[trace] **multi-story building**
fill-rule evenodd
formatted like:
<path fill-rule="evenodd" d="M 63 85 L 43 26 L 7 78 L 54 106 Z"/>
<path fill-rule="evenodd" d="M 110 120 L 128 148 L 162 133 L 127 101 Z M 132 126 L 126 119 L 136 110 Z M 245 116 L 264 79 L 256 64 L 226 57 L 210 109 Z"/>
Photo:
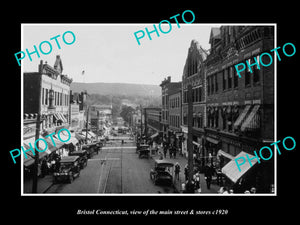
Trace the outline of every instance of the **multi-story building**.
<path fill-rule="evenodd" d="M 202 147 L 203 139 L 206 114 L 205 105 L 205 90 L 204 65 L 204 61 L 207 57 L 207 52 L 201 47 L 197 41 L 192 40 L 191 44 L 189 48 L 187 57 L 183 72 L 182 81 L 182 126 L 181 126 L 183 134 L 182 153 L 187 157 L 187 134 L 188 130 L 187 126 L 188 106 L 188 98 L 187 100 L 188 92 L 188 85 L 192 85 L 192 93 L 193 115 L 193 141 L 195 149 L 197 156 L 203 158 L 204 151 L 201 151 Z"/>
<path fill-rule="evenodd" d="M 145 130 L 145 136 L 148 138 L 155 139 L 156 142 L 160 142 L 162 137 L 162 133 L 161 114 L 161 108 L 152 107 L 148 107 L 143 109 L 144 111 L 144 116 L 145 120 L 144 124 Z"/>
<path fill-rule="evenodd" d="M 100 135 L 107 133 L 108 129 L 112 122 L 112 105 L 91 105 L 90 108 L 90 118 L 92 131 L 99 134 Z"/>
<path fill-rule="evenodd" d="M 173 92 L 175 90 L 179 90 L 181 87 L 181 82 L 171 82 L 171 77 L 169 76 L 163 80 L 160 85 L 162 89 L 162 107 L 161 116 L 162 114 L 161 120 L 163 136 L 163 139 L 169 143 L 170 143 L 169 126 L 170 122 L 169 111 L 169 94 Z"/>
<path fill-rule="evenodd" d="M 264 52 L 268 52 L 274 48 L 274 30 L 272 26 L 223 26 L 219 28 L 212 28 L 209 42 L 211 46 L 210 54 L 205 61 L 206 67 L 206 73 L 205 73 L 207 88 L 206 107 L 206 117 L 205 144 L 206 154 L 210 155 L 212 161 L 218 164 L 217 155 L 221 156 L 220 167 L 224 166 L 227 162 L 242 151 L 253 155 L 253 150 L 258 150 L 269 142 L 273 142 L 274 134 L 274 66 L 265 67 L 254 65 L 251 67 L 252 71 L 248 68 L 241 73 L 241 78 L 238 77 L 234 66 L 238 63 L 248 61 L 249 65 L 254 63 L 254 58 L 259 59 L 259 55 Z M 257 188 L 259 192 L 268 192 L 270 185 L 274 183 L 273 163 L 271 160 L 257 166 L 252 169 L 251 176 L 248 177 L 246 186 L 251 184 Z"/>
<path fill-rule="evenodd" d="M 70 126 L 69 130 L 72 131 L 80 131 L 84 128 L 86 121 L 86 116 L 84 116 L 86 109 L 85 103 L 86 101 L 87 92 L 76 93 L 72 93 L 72 91 L 69 93 L 71 93 L 70 98 L 71 96 L 70 103 Z"/>
<path fill-rule="evenodd" d="M 70 91 L 70 86 L 72 79 L 67 76 L 62 74 L 63 68 L 61 59 L 58 54 L 53 68 L 45 62 L 45 65 L 41 59 L 38 72 L 24 72 L 24 113 L 26 114 L 37 113 L 39 104 L 41 105 L 41 115 L 44 119 L 42 124 L 41 129 L 50 129 L 69 125 L 69 113 Z M 39 76 L 41 76 L 41 93 L 37 93 L 39 92 L 38 84 Z M 38 95 L 41 95 L 40 102 L 39 102 Z"/>
<path fill-rule="evenodd" d="M 182 106 L 181 99 L 181 85 L 180 83 L 180 87 L 175 89 L 170 90 L 168 95 L 169 97 L 169 121 L 168 134 L 170 138 L 170 143 L 177 147 L 176 148 L 181 150 L 182 139 L 181 124 L 181 104 Z"/>
<path fill-rule="evenodd" d="M 70 110 L 70 86 L 72 79 L 62 73 L 63 69 L 62 61 L 59 55 L 57 55 L 54 67 L 51 66 L 41 60 L 38 68 L 38 72 L 25 72 L 23 78 L 24 82 L 23 89 L 23 105 L 24 117 L 23 143 L 23 147 L 28 149 L 30 145 L 33 145 L 35 141 L 37 117 L 38 113 L 40 113 L 41 123 L 39 136 L 44 137 L 47 135 L 58 131 L 62 128 L 69 128 L 70 118 L 69 114 Z M 47 150 L 39 154 L 40 159 L 55 152 L 58 154 L 63 155 L 68 154 L 64 144 L 58 140 L 57 136 L 53 135 L 53 140 L 55 143 L 55 147 L 49 139 L 44 139 L 48 142 L 48 146 Z M 24 165 L 28 170 L 34 161 L 34 157 L 28 157 L 24 159 Z M 71 138 L 70 143 L 76 143 L 75 133 Z"/>

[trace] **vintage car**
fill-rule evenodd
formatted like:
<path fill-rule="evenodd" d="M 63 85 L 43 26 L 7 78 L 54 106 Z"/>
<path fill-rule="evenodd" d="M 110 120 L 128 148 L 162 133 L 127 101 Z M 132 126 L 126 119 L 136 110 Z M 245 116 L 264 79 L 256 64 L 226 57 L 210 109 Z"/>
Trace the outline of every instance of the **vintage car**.
<path fill-rule="evenodd" d="M 142 158 L 149 158 L 150 156 L 150 149 L 148 148 L 142 148 L 144 149 L 140 149 L 139 152 L 139 156 L 137 157 Z"/>
<path fill-rule="evenodd" d="M 145 144 L 138 144 L 136 149 L 136 153 L 139 153 L 140 150 L 148 149 L 151 147 L 149 145 Z"/>
<path fill-rule="evenodd" d="M 91 158 L 94 153 L 96 152 L 98 155 L 99 147 L 98 148 L 97 143 L 91 143 L 83 145 L 82 146 L 82 150 L 86 150 L 87 152 L 87 157 L 90 158 Z"/>
<path fill-rule="evenodd" d="M 70 183 L 72 183 L 73 179 L 79 176 L 80 175 L 79 156 L 64 156 L 66 157 L 62 157 L 60 161 L 60 166 L 58 172 L 54 172 L 53 175 L 53 183 L 56 183 L 60 181 L 67 181 Z"/>
<path fill-rule="evenodd" d="M 151 169 L 150 174 L 150 179 L 153 180 L 155 185 L 160 184 L 165 184 L 171 186 L 173 186 L 173 169 L 174 165 L 173 163 L 166 160 L 161 160 L 157 159 L 156 161 L 155 159 L 154 169 Z"/>
<path fill-rule="evenodd" d="M 74 151 L 69 153 L 69 156 L 79 156 L 79 165 L 81 169 L 82 169 L 87 166 L 88 157 L 87 152 L 86 150 L 81 150 L 77 151 Z"/>

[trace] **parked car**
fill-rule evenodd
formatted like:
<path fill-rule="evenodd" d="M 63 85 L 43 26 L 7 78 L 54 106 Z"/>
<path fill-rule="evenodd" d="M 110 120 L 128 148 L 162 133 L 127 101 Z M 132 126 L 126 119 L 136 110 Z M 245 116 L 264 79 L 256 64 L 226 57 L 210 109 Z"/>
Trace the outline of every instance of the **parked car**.
<path fill-rule="evenodd" d="M 155 160 L 155 162 L 154 169 L 151 169 L 150 174 L 150 179 L 153 180 L 153 181 L 155 185 L 160 184 L 165 184 L 169 186 L 173 186 L 173 172 L 174 165 L 173 163 L 166 160 Z"/>
<path fill-rule="evenodd" d="M 87 166 L 88 157 L 87 152 L 86 150 L 80 150 L 78 151 L 74 151 L 70 153 L 69 152 L 69 156 L 79 156 L 79 163 L 80 169 L 82 169 Z"/>
<path fill-rule="evenodd" d="M 54 172 L 53 177 L 53 182 L 55 183 L 61 181 L 67 181 L 71 184 L 73 180 L 80 175 L 80 170 L 79 161 L 80 157 L 78 156 L 64 156 L 66 157 L 62 157 L 60 161 L 60 166 L 58 170 L 58 172 Z"/>

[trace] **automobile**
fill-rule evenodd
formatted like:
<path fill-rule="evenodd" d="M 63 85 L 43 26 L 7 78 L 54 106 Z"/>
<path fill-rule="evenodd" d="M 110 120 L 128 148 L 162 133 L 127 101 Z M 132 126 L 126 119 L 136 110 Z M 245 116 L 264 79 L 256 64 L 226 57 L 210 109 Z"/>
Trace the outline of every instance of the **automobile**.
<path fill-rule="evenodd" d="M 80 169 L 82 169 L 87 166 L 88 157 L 87 152 L 86 150 L 81 150 L 77 151 L 74 151 L 69 153 L 69 156 L 79 156 L 79 163 Z"/>
<path fill-rule="evenodd" d="M 164 160 L 156 159 L 155 162 L 154 167 L 150 172 L 150 178 L 154 183 L 155 185 L 160 184 L 165 184 L 169 186 L 173 186 L 173 175 L 174 169 L 173 171 L 174 165 L 173 163 L 163 159 Z"/>
<path fill-rule="evenodd" d="M 91 158 L 94 152 L 97 152 L 98 153 L 97 149 L 98 151 L 97 143 L 87 143 L 89 144 L 82 145 L 82 150 L 86 150 L 87 152 L 87 157 L 90 158 Z"/>
<path fill-rule="evenodd" d="M 136 152 L 137 153 L 139 153 L 140 150 L 148 149 L 151 147 L 149 145 L 145 144 L 138 143 L 137 145 Z"/>
<path fill-rule="evenodd" d="M 142 158 L 149 158 L 150 156 L 150 149 L 148 148 L 144 148 L 146 149 L 140 149 L 139 152 L 139 156 L 137 157 Z"/>
<path fill-rule="evenodd" d="M 67 181 L 71 184 L 74 179 L 74 178 L 79 177 L 80 173 L 80 169 L 79 162 L 80 157 L 78 156 L 64 156 L 66 157 L 62 157 L 60 161 L 60 166 L 58 170 L 58 172 L 54 172 L 53 175 L 53 183 L 57 183 L 59 181 Z"/>

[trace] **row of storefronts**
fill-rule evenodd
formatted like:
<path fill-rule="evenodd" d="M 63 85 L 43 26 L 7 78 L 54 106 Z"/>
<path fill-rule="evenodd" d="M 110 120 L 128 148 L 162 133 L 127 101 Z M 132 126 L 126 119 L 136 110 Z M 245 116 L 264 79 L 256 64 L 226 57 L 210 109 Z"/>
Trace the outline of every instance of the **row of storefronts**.
<path fill-rule="evenodd" d="M 170 77 L 165 78 L 160 85 L 162 89 L 161 129 L 158 133 L 161 140 L 174 144 L 182 155 L 187 157 L 188 153 L 187 145 L 188 133 L 188 85 L 192 86 L 191 98 L 193 111 L 192 118 L 193 156 L 201 169 L 210 162 L 215 168 L 225 174 L 229 185 L 237 185 L 243 186 L 251 185 L 257 188 L 258 192 L 268 193 L 274 182 L 274 160 L 258 164 L 253 167 L 248 167 L 246 172 L 238 174 L 230 166 L 236 157 L 245 154 L 251 155 L 265 145 L 274 141 L 274 66 L 265 67 L 254 64 L 251 60 L 264 52 L 268 52 L 274 48 L 274 26 L 222 26 L 212 28 L 209 42 L 212 48 L 208 51 L 203 49 L 197 41 L 192 40 L 184 68 L 181 82 L 172 82 Z M 233 66 L 246 60 L 252 65 L 251 70 L 247 68 L 241 74 L 241 78 L 239 78 Z"/>

